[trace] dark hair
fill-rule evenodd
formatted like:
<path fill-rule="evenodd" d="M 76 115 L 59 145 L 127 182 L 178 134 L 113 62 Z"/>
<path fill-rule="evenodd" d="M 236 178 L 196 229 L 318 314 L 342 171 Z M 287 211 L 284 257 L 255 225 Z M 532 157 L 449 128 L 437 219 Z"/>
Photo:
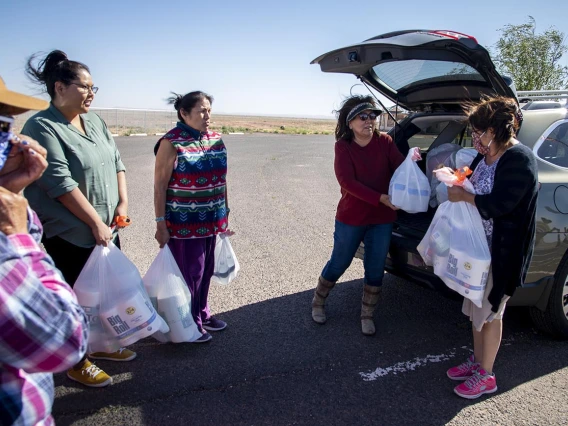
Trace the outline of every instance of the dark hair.
<path fill-rule="evenodd" d="M 375 106 L 374 98 L 369 95 L 365 96 L 359 95 L 355 95 L 344 100 L 340 109 L 333 112 L 337 115 L 337 123 L 335 132 L 336 140 L 344 139 L 342 140 L 352 141 L 354 136 L 353 132 L 346 121 L 349 113 L 353 108 L 359 104 L 368 102 Z"/>
<path fill-rule="evenodd" d="M 72 61 L 68 59 L 66 54 L 59 50 L 54 50 L 48 54 L 45 58 L 39 61 L 38 65 L 34 67 L 33 62 L 35 62 L 40 54 L 35 54 L 29 57 L 26 66 L 26 72 L 29 78 L 34 82 L 45 86 L 48 94 L 53 100 L 55 96 L 55 83 L 59 81 L 67 85 L 78 78 L 79 71 L 84 70 L 90 73 L 89 68 L 84 64 L 76 61 Z"/>
<path fill-rule="evenodd" d="M 181 114 L 182 108 L 186 113 L 190 113 L 191 111 L 198 102 L 203 99 L 207 99 L 212 105 L 214 98 L 210 95 L 201 91 L 194 91 L 183 95 L 178 94 L 174 92 L 171 92 L 173 96 L 169 97 L 167 100 L 168 104 L 173 104 L 173 105 L 177 112 L 178 119 L 183 122 L 183 118 Z"/>
<path fill-rule="evenodd" d="M 499 96 L 483 96 L 480 102 L 476 103 L 466 104 L 464 110 L 468 120 L 473 129 L 483 132 L 491 128 L 495 136 L 493 141 L 500 147 L 506 144 L 509 140 L 515 136 L 522 122 L 522 114 L 518 105 L 514 98 Z"/>

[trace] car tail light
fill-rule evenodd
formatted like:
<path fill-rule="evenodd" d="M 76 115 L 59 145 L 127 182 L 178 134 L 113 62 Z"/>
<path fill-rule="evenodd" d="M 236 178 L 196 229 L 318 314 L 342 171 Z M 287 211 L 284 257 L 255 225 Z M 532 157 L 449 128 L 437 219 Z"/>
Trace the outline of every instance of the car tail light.
<path fill-rule="evenodd" d="M 444 30 L 436 30 L 429 33 L 434 34 L 441 36 L 457 40 L 461 38 L 468 38 L 476 42 L 477 44 L 477 41 L 475 37 L 458 32 L 454 31 Z"/>

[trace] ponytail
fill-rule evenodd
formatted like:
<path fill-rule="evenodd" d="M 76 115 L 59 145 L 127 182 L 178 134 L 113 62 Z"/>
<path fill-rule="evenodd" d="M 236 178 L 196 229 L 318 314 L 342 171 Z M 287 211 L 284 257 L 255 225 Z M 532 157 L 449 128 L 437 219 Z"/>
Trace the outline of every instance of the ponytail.
<path fill-rule="evenodd" d="M 55 83 L 59 81 L 67 85 L 78 78 L 78 74 L 82 69 L 90 73 L 89 67 L 79 62 L 69 60 L 66 54 L 59 50 L 54 50 L 48 54 L 45 58 L 38 61 L 38 54 L 37 53 L 29 57 L 26 66 L 26 73 L 31 80 L 35 83 L 44 86 L 52 100 L 55 96 Z M 39 61 L 35 67 L 33 63 Z"/>

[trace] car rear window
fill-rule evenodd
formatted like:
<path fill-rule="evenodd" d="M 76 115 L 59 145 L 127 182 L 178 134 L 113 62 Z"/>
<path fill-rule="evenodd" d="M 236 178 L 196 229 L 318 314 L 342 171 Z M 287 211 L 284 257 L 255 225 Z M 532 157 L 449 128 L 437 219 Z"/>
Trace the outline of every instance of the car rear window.
<path fill-rule="evenodd" d="M 537 154 L 539 158 L 553 164 L 561 167 L 568 168 L 568 122 L 565 122 L 553 129 L 544 140 L 538 149 Z"/>
<path fill-rule="evenodd" d="M 483 77 L 473 68 L 465 64 L 461 63 L 441 61 L 423 60 L 407 60 L 387 62 L 379 64 L 373 67 L 376 78 L 395 91 L 415 85 L 427 84 L 431 84 L 439 82 L 460 81 L 485 81 Z"/>

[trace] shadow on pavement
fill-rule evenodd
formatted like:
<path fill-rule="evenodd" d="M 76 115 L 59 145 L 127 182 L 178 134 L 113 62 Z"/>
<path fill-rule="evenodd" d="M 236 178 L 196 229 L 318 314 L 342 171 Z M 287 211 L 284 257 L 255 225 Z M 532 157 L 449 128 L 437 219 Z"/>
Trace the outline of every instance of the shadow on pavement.
<path fill-rule="evenodd" d="M 378 331 L 374 337 L 363 336 L 360 331 L 359 315 L 362 280 L 339 283 L 328 299 L 328 323 L 322 326 L 315 324 L 309 315 L 312 290 L 276 298 L 219 314 L 229 325 L 226 330 L 213 335 L 213 341 L 207 344 L 159 344 L 150 337 L 132 347 L 138 352 L 138 359 L 128 363 L 100 362 L 100 366 L 115 377 L 115 384 L 106 389 L 86 389 L 72 383 L 62 375 L 56 375 L 57 396 L 53 412 L 58 425 L 81 424 L 219 425 L 228 424 L 443 424 L 454 418 L 462 409 L 476 403 L 458 398 L 453 392 L 454 383 L 445 376 L 446 369 L 464 360 L 469 354 L 471 343 L 469 322 L 461 313 L 461 303 L 389 276 L 385 280 L 383 297 L 375 317 Z M 506 314 L 503 346 L 495 368 L 501 394 L 521 384 L 563 368 L 568 364 L 568 345 L 534 332 L 524 309 L 509 309 Z"/>

